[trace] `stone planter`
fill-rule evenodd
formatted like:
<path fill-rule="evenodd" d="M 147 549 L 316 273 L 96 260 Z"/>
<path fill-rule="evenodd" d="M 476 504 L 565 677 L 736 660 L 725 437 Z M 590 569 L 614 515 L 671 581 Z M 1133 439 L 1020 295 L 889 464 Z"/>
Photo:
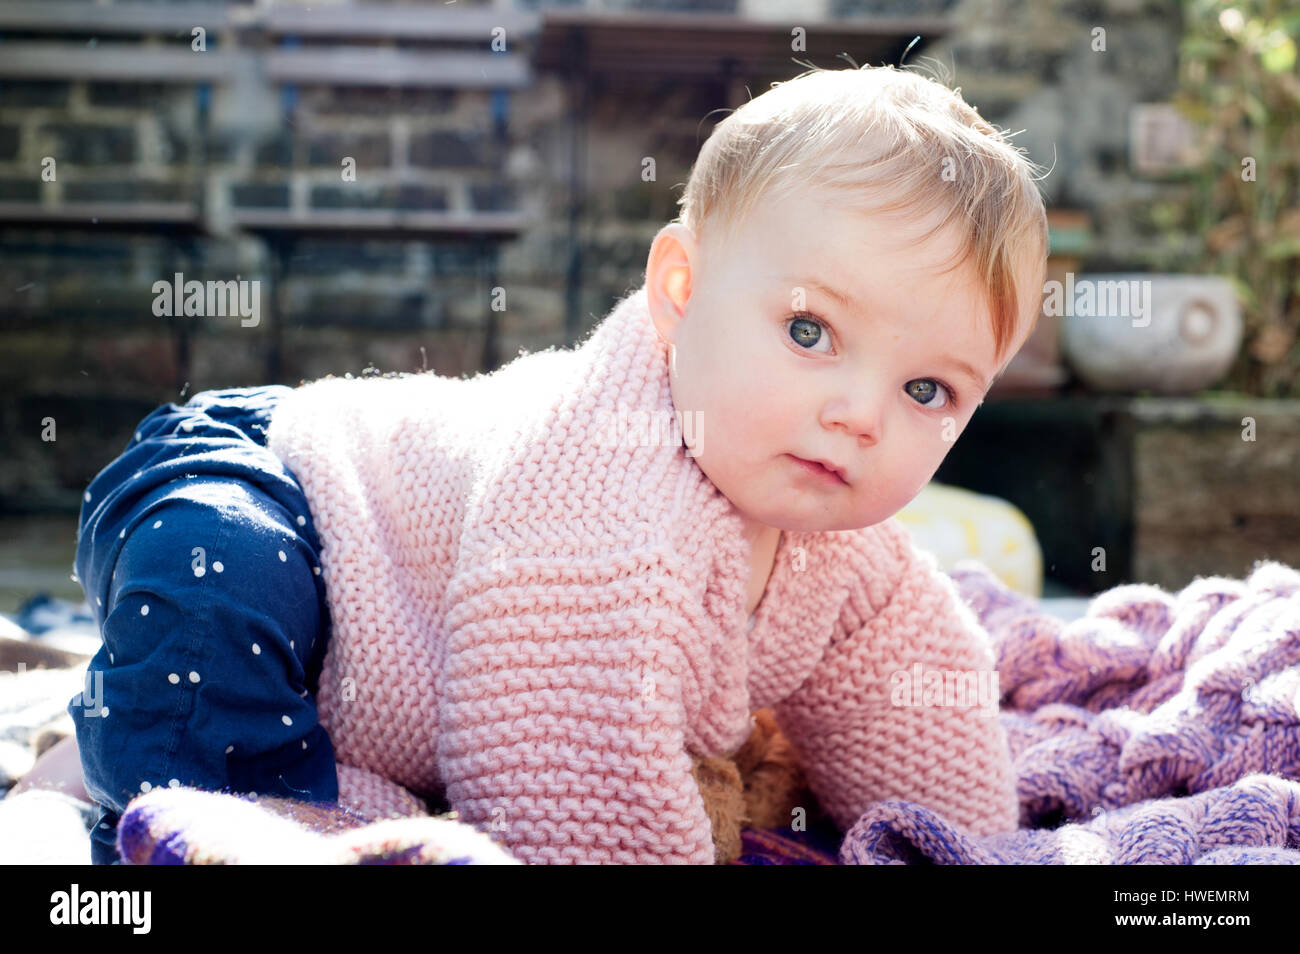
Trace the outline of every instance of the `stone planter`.
<path fill-rule="evenodd" d="M 1217 276 L 1134 273 L 1067 275 L 1065 282 L 1048 282 L 1044 297 L 1044 316 L 1060 321 L 1063 354 L 1085 385 L 1098 392 L 1136 393 L 1144 390 L 1159 395 L 1192 394 L 1212 385 L 1230 368 L 1240 346 L 1243 330 L 1240 308 L 1231 281 Z"/>

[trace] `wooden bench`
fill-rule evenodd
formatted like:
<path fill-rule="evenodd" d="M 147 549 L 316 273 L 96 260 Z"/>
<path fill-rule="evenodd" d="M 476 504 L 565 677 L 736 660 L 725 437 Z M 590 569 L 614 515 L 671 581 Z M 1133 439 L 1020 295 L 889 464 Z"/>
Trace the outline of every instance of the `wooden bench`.
<path fill-rule="evenodd" d="M 518 213 L 484 213 L 410 212 L 403 210 L 320 210 L 303 216 L 279 210 L 238 210 L 231 212 L 232 224 L 241 232 L 258 236 L 270 252 L 271 264 L 267 300 L 269 318 L 268 377 L 278 381 L 282 366 L 283 345 L 280 294 L 295 248 L 302 239 L 322 238 L 347 240 L 426 241 L 459 241 L 475 247 L 486 267 L 488 287 L 496 286 L 500 242 L 517 237 L 527 225 L 526 217 Z M 498 313 L 489 308 L 485 312 L 485 339 L 480 364 L 486 372 L 500 366 Z"/>
<path fill-rule="evenodd" d="M 0 226 L 36 229 L 41 228 L 82 228 L 98 231 L 193 234 L 201 230 L 197 208 L 193 203 L 157 203 L 92 202 L 45 204 L 34 202 L 0 202 Z"/>
<path fill-rule="evenodd" d="M 1195 574 L 1245 577 L 1256 559 L 1268 558 L 1300 566 L 1300 486 L 1295 479 L 1295 461 L 1300 458 L 1300 401 L 1217 394 L 1188 397 L 1138 397 L 1076 393 L 1052 399 L 987 400 L 941 465 L 934 479 L 1009 500 L 1031 520 L 1043 550 L 1045 574 L 1088 594 L 1127 582 L 1153 583 L 1175 591 L 1190 582 Z"/>
<path fill-rule="evenodd" d="M 142 37 L 142 43 L 90 46 L 84 43 L 23 40 L 2 43 L 0 79 L 194 84 L 200 156 L 206 151 L 208 87 L 252 76 L 269 87 L 279 86 L 287 104 L 301 85 L 420 88 L 487 88 L 501 93 L 529 85 L 533 79 L 523 41 L 539 32 L 539 17 L 534 14 L 491 9 L 395 8 L 372 5 L 254 8 L 209 4 L 0 2 L 0 32 L 39 34 L 91 33 Z M 235 208 L 229 212 L 229 225 L 266 243 L 272 266 L 270 375 L 274 380 L 280 372 L 278 288 L 298 240 L 306 238 L 465 242 L 481 250 L 494 276 L 499 242 L 518 236 L 525 223 L 518 213 L 409 212 L 404 210 L 313 210 L 306 214 L 279 210 Z M 84 203 L 78 204 L 0 203 L 0 225 L 30 228 L 79 229 L 174 236 L 229 232 L 226 228 L 212 229 L 201 210 L 188 203 Z M 424 52 L 355 43 L 359 40 L 444 42 L 462 47 Z M 496 367 L 496 313 L 486 313 L 485 366 Z M 202 26 L 207 32 L 208 49 L 200 54 L 188 48 L 192 29 Z M 508 51 L 489 51 L 495 27 L 505 27 Z M 300 38 L 337 40 L 339 45 L 299 47 Z M 192 167 L 197 181 L 206 175 L 201 162 Z M 180 348 L 183 357 L 189 348 L 182 325 Z"/>
<path fill-rule="evenodd" d="M 222 83 L 250 70 L 272 83 L 316 83 L 332 85 L 516 89 L 532 83 L 531 69 L 521 41 L 539 32 L 539 18 L 532 14 L 493 10 L 384 7 L 358 4 L 319 8 L 248 8 L 190 4 L 0 2 L 0 31 L 58 34 L 79 33 L 156 36 L 175 41 L 167 45 L 154 44 L 89 46 L 84 43 L 33 41 L 6 42 L 0 61 L 0 79 L 56 79 L 182 83 Z M 351 44 L 356 38 L 436 41 L 481 45 L 481 49 L 415 51 Z M 193 28 L 205 29 L 209 48 L 200 54 L 188 48 Z M 298 36 L 339 40 L 335 46 L 298 48 L 295 41 Z M 488 48 L 496 26 L 506 29 L 507 51 L 493 52 Z M 264 39 L 278 40 L 282 47 L 261 51 Z M 228 36 L 235 42 L 229 50 L 223 46 Z"/>

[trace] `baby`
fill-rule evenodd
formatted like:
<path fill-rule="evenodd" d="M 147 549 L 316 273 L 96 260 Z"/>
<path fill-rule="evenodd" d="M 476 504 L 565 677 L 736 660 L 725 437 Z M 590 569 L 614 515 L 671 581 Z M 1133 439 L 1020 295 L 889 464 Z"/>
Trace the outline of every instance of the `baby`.
<path fill-rule="evenodd" d="M 980 835 L 1016 828 L 1019 814 L 1006 734 L 981 706 L 896 692 L 901 673 L 992 671 L 989 639 L 929 555 L 917 550 L 894 515 L 923 488 L 1034 324 L 1045 270 L 1048 228 L 1030 164 L 951 90 L 905 70 L 869 68 L 810 72 L 761 94 L 720 123 L 704 146 L 683 195 L 681 218 L 656 234 L 643 282 L 575 347 L 524 355 L 493 373 L 459 381 L 423 372 L 201 394 L 136 437 L 159 457 L 208 433 L 234 442 L 238 465 L 180 455 L 169 481 L 263 465 L 272 478 L 241 481 L 212 512 L 199 574 L 192 530 L 151 538 L 154 514 L 101 501 L 133 478 L 126 463 L 86 494 L 77 566 L 91 604 L 101 611 L 106 645 L 90 666 L 105 681 L 97 719 L 72 701 L 89 792 L 103 805 L 106 832 L 131 796 L 159 784 L 222 787 L 333 800 L 382 816 L 452 808 L 527 863 L 712 863 L 714 844 L 690 757 L 731 754 L 749 737 L 752 711 L 769 707 L 796 750 L 818 801 L 842 831 L 880 799 L 916 800 Z M 117 525 L 144 545 L 138 571 L 110 565 Z M 143 636 L 150 601 L 190 608 Z M 145 762 L 126 733 L 166 728 Z M 206 501 L 192 491 L 170 528 Z M 148 559 L 174 563 L 171 581 Z"/>

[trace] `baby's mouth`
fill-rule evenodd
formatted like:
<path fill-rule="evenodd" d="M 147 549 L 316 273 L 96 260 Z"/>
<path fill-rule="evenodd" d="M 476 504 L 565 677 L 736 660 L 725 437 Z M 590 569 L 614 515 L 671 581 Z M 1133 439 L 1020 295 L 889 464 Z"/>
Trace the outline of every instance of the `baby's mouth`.
<path fill-rule="evenodd" d="M 792 455 L 787 455 L 804 473 L 828 486 L 843 486 L 848 484 L 840 474 L 819 463 L 811 461 Z"/>

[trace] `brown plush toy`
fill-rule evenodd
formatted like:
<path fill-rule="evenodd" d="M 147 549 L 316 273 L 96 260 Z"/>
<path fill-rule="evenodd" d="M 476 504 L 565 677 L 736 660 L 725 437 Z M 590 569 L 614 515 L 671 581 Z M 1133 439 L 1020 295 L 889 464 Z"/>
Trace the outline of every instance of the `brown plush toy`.
<path fill-rule="evenodd" d="M 770 710 L 761 708 L 752 715 L 753 730 L 747 742 L 731 757 L 694 758 L 693 775 L 700 788 L 712 826 L 716 864 L 727 864 L 741 856 L 741 828 L 776 828 L 789 825 L 795 808 L 806 808 L 808 822 L 825 817 L 808 787 L 794 748 L 781 732 Z"/>

